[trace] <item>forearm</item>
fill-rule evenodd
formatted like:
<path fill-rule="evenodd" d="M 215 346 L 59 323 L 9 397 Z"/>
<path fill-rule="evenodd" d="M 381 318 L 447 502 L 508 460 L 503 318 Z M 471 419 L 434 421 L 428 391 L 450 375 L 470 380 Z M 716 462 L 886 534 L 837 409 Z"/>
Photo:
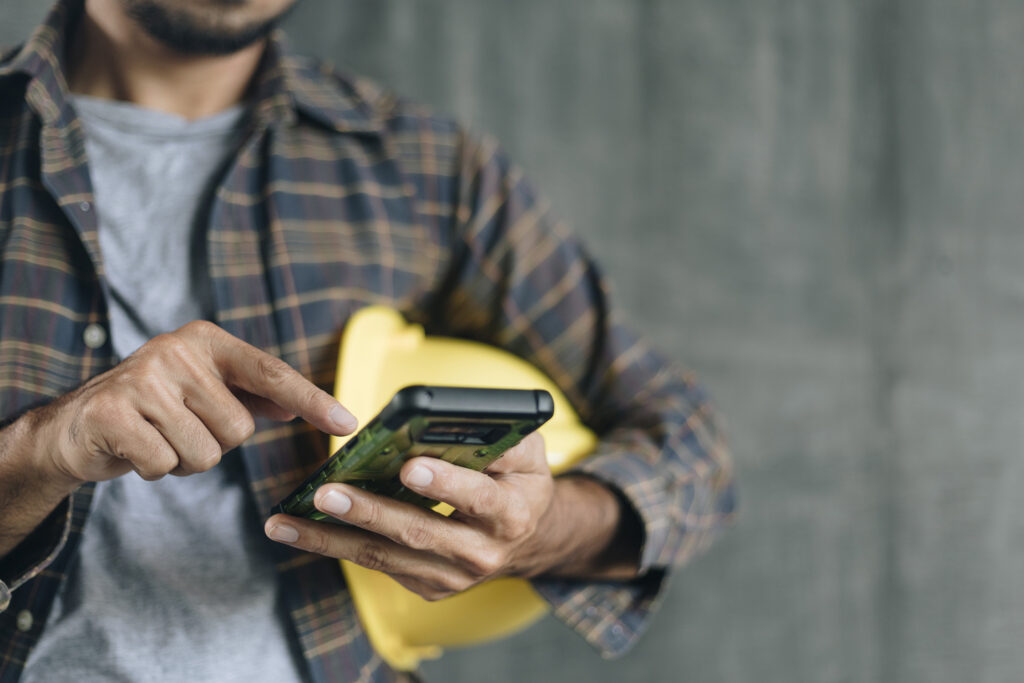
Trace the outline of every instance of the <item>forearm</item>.
<path fill-rule="evenodd" d="M 47 447 L 39 426 L 41 419 L 38 410 L 26 414 L 0 431 L 0 558 L 4 557 L 44 521 L 63 499 L 76 488 L 67 479 L 51 474 L 46 466 L 42 451 Z"/>

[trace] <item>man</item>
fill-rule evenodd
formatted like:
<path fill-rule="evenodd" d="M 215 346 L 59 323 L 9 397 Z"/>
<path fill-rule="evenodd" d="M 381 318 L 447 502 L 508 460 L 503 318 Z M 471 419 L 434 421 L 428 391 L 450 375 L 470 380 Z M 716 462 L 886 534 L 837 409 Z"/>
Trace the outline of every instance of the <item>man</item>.
<path fill-rule="evenodd" d="M 0 61 L 0 420 L 0 680 L 400 680 L 373 652 L 356 618 L 336 557 L 379 569 L 430 600 L 449 595 L 498 575 L 528 576 L 557 615 L 607 656 L 624 652 L 646 623 L 668 570 L 704 546 L 733 506 L 729 463 L 703 393 L 614 320 L 600 275 L 577 243 L 557 225 L 497 147 L 376 87 L 291 55 L 273 28 L 292 0 L 67 0 L 27 42 Z M 529 438 L 483 475 L 422 457 L 406 463 L 401 476 L 407 487 L 458 509 L 451 519 L 340 485 L 324 486 L 316 504 L 348 527 L 264 514 L 327 456 L 325 434 L 350 434 L 356 420 L 329 395 L 340 332 L 353 311 L 372 303 L 389 304 L 431 331 L 495 343 L 531 361 L 555 380 L 602 439 L 596 453 L 569 476 L 551 479 L 541 438 Z"/>

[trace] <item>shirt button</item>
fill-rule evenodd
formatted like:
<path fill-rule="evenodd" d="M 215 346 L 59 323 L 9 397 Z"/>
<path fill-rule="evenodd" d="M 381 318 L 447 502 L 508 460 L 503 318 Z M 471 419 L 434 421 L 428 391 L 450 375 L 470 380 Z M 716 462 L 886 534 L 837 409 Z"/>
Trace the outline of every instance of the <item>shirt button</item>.
<path fill-rule="evenodd" d="M 91 349 L 97 349 L 101 347 L 105 344 L 107 337 L 106 331 L 102 325 L 93 323 L 86 326 L 83 333 L 83 340 L 86 346 Z"/>
<path fill-rule="evenodd" d="M 33 625 L 34 619 L 32 613 L 27 610 L 21 610 L 16 617 L 16 625 L 18 630 L 22 632 L 27 632 L 31 630 Z"/>
<path fill-rule="evenodd" d="M 91 209 L 91 204 L 87 201 L 84 201 L 80 202 L 79 207 L 82 212 L 89 212 Z"/>

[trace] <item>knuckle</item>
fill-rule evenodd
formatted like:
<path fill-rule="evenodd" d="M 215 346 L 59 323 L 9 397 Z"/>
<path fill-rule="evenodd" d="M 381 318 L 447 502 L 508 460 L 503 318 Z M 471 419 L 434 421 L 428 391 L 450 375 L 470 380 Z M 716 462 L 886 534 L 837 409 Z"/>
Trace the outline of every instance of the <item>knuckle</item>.
<path fill-rule="evenodd" d="M 304 546 L 309 552 L 320 555 L 326 556 L 330 554 L 330 544 L 328 538 L 324 533 L 317 531 L 308 534 Z"/>
<path fill-rule="evenodd" d="M 203 471 L 210 469 L 220 462 L 223 453 L 219 444 L 213 444 L 208 450 L 201 463 L 203 467 Z"/>
<path fill-rule="evenodd" d="M 193 362 L 192 358 L 196 358 L 199 356 L 193 356 L 183 368 L 188 374 L 189 379 L 194 383 L 198 391 L 208 395 L 220 395 L 225 387 L 224 382 L 218 377 L 212 373 L 200 362 Z"/>
<path fill-rule="evenodd" d="M 138 376 L 134 387 L 138 395 L 145 397 L 149 400 L 161 401 L 169 398 L 173 400 L 173 396 L 169 391 L 169 382 L 163 371 L 155 366 L 151 370 Z"/>
<path fill-rule="evenodd" d="M 221 456 L 220 447 L 213 449 L 205 449 L 194 458 L 192 460 L 187 467 L 188 471 L 197 473 L 207 471 L 211 469 L 219 463 Z"/>
<path fill-rule="evenodd" d="M 504 554 L 500 551 L 494 548 L 477 548 L 465 559 L 469 570 L 473 575 L 480 578 L 492 576 L 500 570 L 504 563 Z"/>
<path fill-rule="evenodd" d="M 161 476 L 166 474 L 173 470 L 181 464 L 181 459 L 178 453 L 165 444 L 162 448 L 157 448 L 152 452 L 146 451 L 144 455 L 136 459 L 143 462 L 155 473 L 159 473 Z"/>
<path fill-rule="evenodd" d="M 125 387 L 132 388 L 139 386 L 142 379 L 148 375 L 151 371 L 148 366 L 152 365 L 148 359 L 133 359 L 126 362 L 119 367 L 119 371 L 114 379 L 109 385 L 117 390 L 124 390 Z M 102 393 L 111 393 L 112 389 L 108 389 L 108 391 Z"/>
<path fill-rule="evenodd" d="M 134 465 L 134 468 L 141 478 L 149 482 L 161 480 L 172 468 L 162 466 L 156 463 L 132 461 Z M 131 455 L 124 453 L 119 453 L 119 457 L 128 460 L 132 460 Z"/>
<path fill-rule="evenodd" d="M 228 420 L 224 427 L 224 435 L 228 439 L 230 447 L 241 443 L 249 438 L 255 431 L 255 422 L 251 414 L 242 409 L 239 413 Z"/>
<path fill-rule="evenodd" d="M 418 518 L 404 527 L 400 533 L 400 542 L 407 547 L 418 550 L 428 549 L 433 546 L 434 535 L 429 524 L 424 519 Z"/>
<path fill-rule="evenodd" d="M 479 581 L 474 577 L 455 572 L 449 572 L 438 580 L 435 590 L 443 594 L 442 597 L 447 597 L 464 591 L 476 584 Z"/>
<path fill-rule="evenodd" d="M 361 526 L 375 529 L 379 527 L 383 517 L 383 508 L 379 502 L 372 498 L 364 498 L 362 504 L 358 505 L 358 510 L 353 510 L 354 514 L 349 517 L 352 521 Z"/>
<path fill-rule="evenodd" d="M 170 357 L 178 358 L 187 357 L 190 353 L 189 347 L 185 340 L 180 336 L 172 333 L 158 335 L 149 342 L 159 351 L 160 355 Z"/>
<path fill-rule="evenodd" d="M 361 566 L 372 570 L 383 571 L 387 564 L 387 554 L 384 548 L 378 544 L 371 541 L 360 545 L 355 554 L 354 561 Z"/>
<path fill-rule="evenodd" d="M 310 385 L 307 389 L 304 396 L 303 405 L 312 408 L 316 406 L 324 397 L 324 392 L 314 385 Z M 291 370 L 290 365 L 287 369 Z"/>
<path fill-rule="evenodd" d="M 496 498 L 496 488 L 492 482 L 488 482 L 493 485 L 485 485 L 477 487 L 474 493 L 470 499 L 465 512 L 474 517 L 479 517 L 493 514 L 497 503 Z"/>
<path fill-rule="evenodd" d="M 215 324 L 206 320 L 194 320 L 182 326 L 177 332 L 183 333 L 187 335 L 204 336 L 208 336 L 219 332 L 220 328 Z"/>
<path fill-rule="evenodd" d="M 261 354 L 256 358 L 255 365 L 255 372 L 262 378 L 273 383 L 279 382 L 285 379 L 291 370 L 290 366 L 282 360 L 266 354 Z"/>
<path fill-rule="evenodd" d="M 459 591 L 442 588 L 428 588 L 419 594 L 427 601 L 430 602 L 436 602 L 452 596 Z"/>
<path fill-rule="evenodd" d="M 133 361 L 124 367 L 117 377 L 117 383 L 121 388 L 137 392 L 149 392 L 158 390 L 164 385 L 162 362 L 160 358 L 155 355 L 147 355 Z"/>

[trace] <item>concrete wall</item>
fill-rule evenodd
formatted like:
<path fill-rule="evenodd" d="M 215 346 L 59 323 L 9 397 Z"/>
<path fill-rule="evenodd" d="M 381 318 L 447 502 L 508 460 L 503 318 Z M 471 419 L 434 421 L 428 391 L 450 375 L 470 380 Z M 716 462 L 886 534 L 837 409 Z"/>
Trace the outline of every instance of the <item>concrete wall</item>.
<path fill-rule="evenodd" d="M 498 136 L 593 248 L 618 286 L 618 303 L 659 345 L 702 375 L 728 419 L 740 477 L 742 515 L 736 527 L 705 557 L 678 573 L 646 639 L 621 661 L 604 662 L 552 620 L 502 643 L 450 654 L 425 668 L 428 680 L 485 681 L 1010 681 L 1024 674 L 1024 520 L 1017 491 L 1024 485 L 1024 235 L 1019 228 L 1024 185 L 1024 4 L 1013 0 L 406 0 L 305 0 L 287 23 L 296 43 L 352 70 L 368 74 Z M 0 42 L 16 41 L 46 9 L 30 0 L 0 0 Z"/>

